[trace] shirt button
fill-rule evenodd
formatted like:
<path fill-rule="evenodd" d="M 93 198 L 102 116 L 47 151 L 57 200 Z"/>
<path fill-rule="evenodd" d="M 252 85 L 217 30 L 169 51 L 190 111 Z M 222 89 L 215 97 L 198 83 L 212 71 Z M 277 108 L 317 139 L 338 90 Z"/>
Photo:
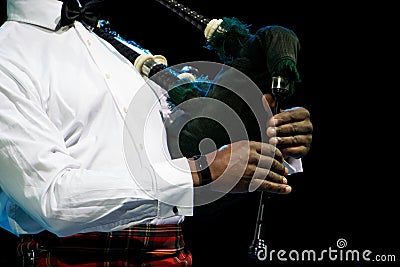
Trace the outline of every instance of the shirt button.
<path fill-rule="evenodd" d="M 126 114 L 128 112 L 128 108 L 127 107 L 123 107 L 123 110 Z"/>
<path fill-rule="evenodd" d="M 90 47 L 91 45 L 91 41 L 89 40 L 87 40 L 87 43 Z"/>
<path fill-rule="evenodd" d="M 110 79 L 111 75 L 108 73 L 106 73 L 105 76 L 107 79 Z"/>
<path fill-rule="evenodd" d="M 175 214 L 179 213 L 178 212 L 178 209 L 175 205 L 173 208 L 174 209 L 172 209 Z"/>

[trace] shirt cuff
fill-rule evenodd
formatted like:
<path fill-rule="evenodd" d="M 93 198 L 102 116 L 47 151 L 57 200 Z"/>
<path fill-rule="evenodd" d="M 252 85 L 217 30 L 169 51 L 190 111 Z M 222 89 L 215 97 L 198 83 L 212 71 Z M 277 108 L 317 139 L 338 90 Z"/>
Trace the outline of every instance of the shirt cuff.
<path fill-rule="evenodd" d="M 297 159 L 292 157 L 287 157 L 284 162 L 283 164 L 288 168 L 289 172 L 289 174 L 297 173 L 299 172 L 303 172 L 303 168 L 301 159 Z"/>
<path fill-rule="evenodd" d="M 192 216 L 193 214 L 193 182 L 191 173 L 188 162 L 186 158 L 182 158 L 153 164 L 153 169 L 158 177 L 157 182 L 157 198 L 159 203 L 158 210 L 158 217 L 164 218 L 177 215 Z"/>

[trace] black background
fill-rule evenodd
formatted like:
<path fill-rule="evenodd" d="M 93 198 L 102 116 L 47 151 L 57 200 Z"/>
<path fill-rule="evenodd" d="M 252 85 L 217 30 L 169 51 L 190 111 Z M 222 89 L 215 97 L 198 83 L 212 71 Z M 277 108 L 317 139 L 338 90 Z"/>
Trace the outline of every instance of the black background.
<path fill-rule="evenodd" d="M 394 218 L 397 212 L 398 190 L 394 182 L 399 177 L 395 155 L 398 144 L 395 93 L 398 89 L 397 60 L 393 8 L 383 2 L 367 5 L 352 4 L 348 1 L 318 1 L 314 3 L 307 1 L 263 1 L 249 0 L 240 2 L 208 0 L 194 1 L 180 1 L 208 18 L 235 17 L 252 26 L 251 31 L 266 25 L 279 25 L 292 29 L 298 35 L 301 44 L 298 65 L 302 80 L 292 101 L 294 105 L 305 106 L 310 110 L 314 129 L 312 149 L 303 162 L 305 171 L 292 179 L 293 191 L 290 195 L 278 198 L 281 209 L 273 211 L 275 230 L 270 233 L 270 246 L 282 249 L 319 249 L 336 248 L 336 242 L 340 237 L 347 240 L 349 249 L 368 249 L 381 254 L 395 254 L 400 262 L 398 221 Z M 134 6 L 123 7 L 128 1 L 109 1 L 102 14 L 125 39 L 133 40 L 154 54 L 164 55 L 168 60 L 169 65 L 199 60 L 218 61 L 217 57 L 203 47 L 205 43 L 202 32 L 155 1 L 133 1 Z M 0 252 L 0 266 L 11 267 L 15 259 L 14 246 L 15 239 L 11 234 L 0 230 L 0 242 L 4 248 Z M 5 0 L 0 5 L 1 21 L 5 20 Z M 355 263 L 350 266 L 365 266 L 365 263 Z M 329 265 L 341 265 L 337 261 Z"/>

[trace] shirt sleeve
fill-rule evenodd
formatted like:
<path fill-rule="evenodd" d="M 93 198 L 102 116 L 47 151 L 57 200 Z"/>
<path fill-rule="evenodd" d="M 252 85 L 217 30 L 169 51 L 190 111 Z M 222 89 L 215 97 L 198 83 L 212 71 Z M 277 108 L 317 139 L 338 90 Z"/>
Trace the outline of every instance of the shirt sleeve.
<path fill-rule="evenodd" d="M 18 210 L 12 210 L 1 207 L 0 216 L 9 216 L 8 222 L 13 231 L 20 233 L 29 232 L 33 221 L 40 225 L 37 229 L 44 228 L 60 236 L 65 236 L 80 232 L 120 230 L 134 224 L 145 222 L 159 217 L 177 215 L 173 211 L 173 206 L 169 205 L 160 210 L 163 204 L 156 195 L 167 195 L 175 193 L 175 198 L 182 197 L 188 204 L 192 196 L 191 177 L 182 158 L 180 164 L 186 172 L 180 172 L 173 170 L 176 179 L 183 178 L 179 183 L 183 186 L 177 188 L 159 185 L 150 194 L 135 182 L 126 170 L 122 168 L 111 171 L 104 169 L 91 169 L 83 168 L 81 163 L 69 153 L 62 134 L 48 117 L 42 105 L 43 101 L 37 93 L 33 79 L 21 69 L 11 64 L 0 68 L 0 194 L 5 194 Z M 185 206 L 179 209 L 179 215 L 191 214 L 191 209 Z M 164 173 L 168 166 L 158 167 Z M 177 199 L 173 204 L 180 204 Z"/>

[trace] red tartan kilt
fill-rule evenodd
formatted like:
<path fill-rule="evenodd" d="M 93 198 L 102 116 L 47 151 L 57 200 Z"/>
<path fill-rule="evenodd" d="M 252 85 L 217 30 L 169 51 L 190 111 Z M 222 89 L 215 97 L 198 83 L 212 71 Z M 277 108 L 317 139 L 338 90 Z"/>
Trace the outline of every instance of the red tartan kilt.
<path fill-rule="evenodd" d="M 105 267 L 103 266 L 112 267 L 154 267 L 158 266 L 173 267 L 181 267 L 185 266 L 188 267 L 192 266 L 192 255 L 188 252 L 181 251 L 181 252 L 171 255 L 157 256 L 153 259 L 149 256 L 146 261 L 141 261 L 135 262 L 135 260 L 131 260 L 125 259 L 110 261 L 106 260 L 100 261 L 89 261 L 86 259 L 81 259 L 82 263 L 70 262 L 65 259 L 61 259 L 56 256 L 52 256 L 42 257 L 36 261 L 35 267 L 101 267 Z"/>
<path fill-rule="evenodd" d="M 192 264 L 192 256 L 190 252 L 185 250 L 181 225 L 138 225 L 122 231 L 117 231 L 105 233 L 99 232 L 80 234 L 61 238 L 47 232 L 45 232 L 35 235 L 26 235 L 21 237 L 21 241 L 18 246 L 18 253 L 26 263 L 30 252 L 34 251 L 35 267 L 99 267 L 110 266 L 108 267 L 165 266 L 183 266 L 190 267 Z"/>

